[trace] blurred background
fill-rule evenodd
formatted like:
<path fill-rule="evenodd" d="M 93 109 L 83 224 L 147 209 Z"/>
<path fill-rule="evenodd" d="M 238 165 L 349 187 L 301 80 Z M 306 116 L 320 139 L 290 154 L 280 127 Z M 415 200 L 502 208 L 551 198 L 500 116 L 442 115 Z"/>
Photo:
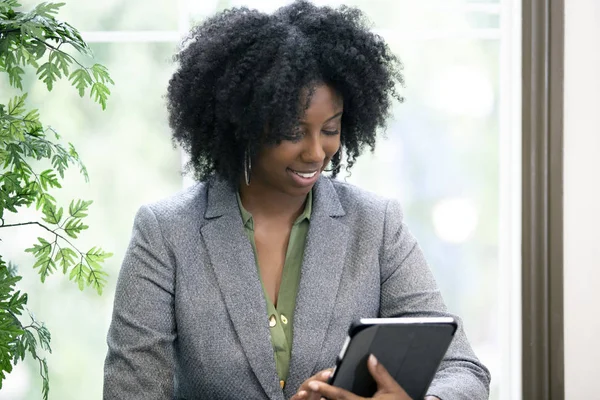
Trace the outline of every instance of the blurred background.
<path fill-rule="evenodd" d="M 394 114 L 375 152 L 361 157 L 349 177 L 341 174 L 339 178 L 403 202 L 407 222 L 424 250 L 451 311 L 461 316 L 474 350 L 492 372 L 492 399 L 520 399 L 520 288 L 519 284 L 520 120 L 520 2 L 515 0 L 368 0 L 314 1 L 317 5 L 349 4 L 363 9 L 373 23 L 373 29 L 383 36 L 403 62 L 406 85 L 402 92 L 406 102 L 395 105 Z M 186 157 L 171 144 L 164 97 L 169 78 L 175 67 L 171 60 L 179 42 L 191 26 L 219 10 L 243 5 L 269 12 L 290 1 L 258 0 L 103 0 L 67 0 L 58 17 L 79 29 L 94 51 L 95 61 L 107 66 L 115 83 L 105 112 L 88 98 L 81 99 L 67 81 L 62 83 L 50 94 L 30 76 L 24 85 L 33 106 L 40 108 L 42 123 L 50 125 L 75 145 L 88 169 L 91 181 L 87 183 L 73 170 L 56 196 L 59 203 L 75 197 L 94 200 L 87 222 L 90 227 L 77 243 L 80 248 L 99 245 L 115 254 L 104 266 L 110 275 L 102 297 L 89 289 L 83 292 L 61 275 L 53 276 L 42 285 L 32 267 L 34 259 L 22 251 L 44 233 L 29 227 L 14 228 L 0 243 L 5 259 L 15 262 L 24 278 L 19 288 L 30 293 L 29 308 L 51 331 L 53 353 L 47 355 L 50 370 L 51 400 L 102 399 L 102 372 L 116 279 L 130 235 L 134 215 L 140 205 L 173 194 L 192 182 L 180 172 Z M 26 360 L 8 377 L 0 394 L 0 399 L 20 400 L 41 398 L 41 383 L 37 364 Z M 3 102 L 11 92 L 6 81 L 0 81 Z M 39 2 L 22 0 L 24 10 Z"/>

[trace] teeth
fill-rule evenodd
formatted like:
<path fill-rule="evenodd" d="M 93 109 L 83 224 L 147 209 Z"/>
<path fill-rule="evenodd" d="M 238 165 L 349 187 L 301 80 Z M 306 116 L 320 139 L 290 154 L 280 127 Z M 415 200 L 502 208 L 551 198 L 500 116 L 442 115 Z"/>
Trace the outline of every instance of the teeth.
<path fill-rule="evenodd" d="M 295 171 L 292 171 L 296 174 L 304 178 L 311 178 L 315 176 L 317 172 L 318 171 L 315 171 L 311 173 L 303 173 Z"/>

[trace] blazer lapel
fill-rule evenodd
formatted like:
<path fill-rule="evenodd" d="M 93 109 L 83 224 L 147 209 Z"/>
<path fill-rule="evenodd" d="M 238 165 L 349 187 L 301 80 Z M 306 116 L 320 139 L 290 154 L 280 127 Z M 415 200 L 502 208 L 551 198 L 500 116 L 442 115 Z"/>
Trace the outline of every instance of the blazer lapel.
<path fill-rule="evenodd" d="M 268 325 L 267 309 L 262 287 L 259 279 L 252 248 L 243 230 L 243 225 L 234 191 L 230 185 L 222 181 L 213 180 L 208 189 L 208 202 L 205 214 L 206 221 L 200 229 L 225 303 L 230 317 L 250 365 L 264 390 L 270 399 L 284 399 L 279 384 Z"/>
<path fill-rule="evenodd" d="M 293 395 L 303 381 L 313 374 L 332 315 L 343 269 L 349 230 L 337 217 L 345 215 L 334 187 L 328 178 L 320 178 L 314 189 L 313 211 L 311 218 L 301 273 L 301 278 L 297 296 L 293 325 L 293 336 L 292 355 L 290 363 L 290 374 L 286 384 L 285 393 L 287 397 Z"/>

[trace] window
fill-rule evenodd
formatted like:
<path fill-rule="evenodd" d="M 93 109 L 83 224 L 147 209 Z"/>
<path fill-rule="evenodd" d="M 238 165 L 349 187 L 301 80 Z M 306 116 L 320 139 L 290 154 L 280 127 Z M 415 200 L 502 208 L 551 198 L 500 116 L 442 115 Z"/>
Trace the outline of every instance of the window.
<path fill-rule="evenodd" d="M 424 0 L 419 2 L 406 0 L 315 0 L 315 4 L 352 4 L 364 10 L 374 23 L 374 29 L 388 41 L 405 65 L 404 103 L 396 106 L 384 137 L 374 154 L 364 154 L 347 180 L 370 190 L 401 199 L 408 224 L 424 250 L 451 311 L 461 316 L 474 350 L 492 372 L 492 400 L 521 399 L 520 374 L 520 159 L 520 2 L 515 0 Z M 177 2 L 108 0 L 100 3 L 87 0 L 65 4 L 61 17 L 82 30 L 99 61 L 108 67 L 116 83 L 105 113 L 65 84 L 58 87 L 49 103 L 43 89 L 32 92 L 32 101 L 40 105 L 43 121 L 53 126 L 76 146 L 89 169 L 92 185 L 87 185 L 75 174 L 69 175 L 67 186 L 95 202 L 89 216 L 90 230 L 83 235 L 84 244 L 100 244 L 116 254 L 106 266 L 111 274 L 106 292 L 101 298 L 91 291 L 82 293 L 62 276 L 55 276 L 42 286 L 31 267 L 31 258 L 21 252 L 38 232 L 23 228 L 0 246 L 7 258 L 17 261 L 24 276 L 22 288 L 31 293 L 30 308 L 46 322 L 53 335 L 53 354 L 49 358 L 52 399 L 100 399 L 106 336 L 118 270 L 129 239 L 134 214 L 140 204 L 164 197 L 182 187 L 180 152 L 171 147 L 164 102 L 167 81 L 173 69 L 170 60 L 179 39 L 193 23 L 226 7 L 244 5 L 270 12 L 285 2 L 272 0 L 181 0 Z M 26 363 L 12 372 L 5 384 L 0 399 L 38 399 L 40 388 L 36 365 Z M 36 2 L 27 0 L 24 7 Z"/>

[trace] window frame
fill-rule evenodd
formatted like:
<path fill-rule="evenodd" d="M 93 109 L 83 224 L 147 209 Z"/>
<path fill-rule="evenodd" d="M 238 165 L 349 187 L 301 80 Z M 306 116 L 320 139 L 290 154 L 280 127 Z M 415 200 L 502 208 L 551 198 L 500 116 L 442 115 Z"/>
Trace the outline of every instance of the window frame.
<path fill-rule="evenodd" d="M 564 330 L 563 289 L 563 150 L 564 46 L 564 0 L 530 0 L 522 3 L 522 175 L 522 399 L 564 400 Z"/>

